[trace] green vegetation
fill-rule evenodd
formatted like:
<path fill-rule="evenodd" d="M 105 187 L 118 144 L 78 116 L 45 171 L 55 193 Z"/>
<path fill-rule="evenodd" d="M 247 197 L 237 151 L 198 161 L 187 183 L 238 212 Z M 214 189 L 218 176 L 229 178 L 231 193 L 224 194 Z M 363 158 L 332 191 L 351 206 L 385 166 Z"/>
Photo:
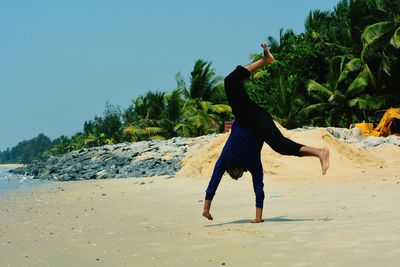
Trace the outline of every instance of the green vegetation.
<path fill-rule="evenodd" d="M 332 12 L 318 10 L 310 12 L 305 22 L 305 32 L 297 35 L 291 30 L 281 31 L 279 41 L 269 37 L 271 50 L 279 62 L 267 67 L 255 74 L 248 83 L 249 91 L 253 99 L 268 110 L 279 123 L 288 128 L 306 125 L 348 127 L 350 123 L 357 121 L 372 120 L 376 110 L 400 105 L 399 81 L 400 63 L 400 0 L 341 0 Z"/>
<path fill-rule="evenodd" d="M 0 153 L 0 163 L 31 163 L 34 159 L 39 160 L 43 159 L 48 157 L 48 149 L 57 143 L 51 141 L 48 137 L 43 134 L 39 134 L 38 136 L 30 140 L 21 142 L 11 149 L 8 149 Z"/>
<path fill-rule="evenodd" d="M 253 74 L 246 85 L 251 98 L 270 112 L 274 119 L 289 129 L 305 125 L 347 127 L 353 122 L 373 119 L 376 110 L 400 105 L 399 85 L 400 81 L 400 0 L 340 0 L 333 11 L 311 11 L 305 21 L 305 32 L 298 34 L 289 29 L 280 31 L 279 41 L 268 36 L 269 48 L 278 61 Z M 38 138 L 22 142 L 12 149 L 0 153 L 0 162 L 30 162 L 34 159 L 41 159 L 53 154 L 60 154 L 76 149 L 128 141 L 133 142 L 152 139 L 165 139 L 177 136 L 190 137 L 222 131 L 224 121 L 233 119 L 225 97 L 222 77 L 217 75 L 209 62 L 200 59 L 195 62 L 188 84 L 179 73 L 176 75 L 177 87 L 169 93 L 156 91 L 137 97 L 125 111 L 108 103 L 102 116 L 97 116 L 93 119 L 84 123 L 83 131 L 71 137 L 62 136 L 52 141 L 40 135 L 43 145 L 37 146 L 30 145 Z M 262 56 L 258 54 L 251 54 L 250 59 L 255 60 Z"/>

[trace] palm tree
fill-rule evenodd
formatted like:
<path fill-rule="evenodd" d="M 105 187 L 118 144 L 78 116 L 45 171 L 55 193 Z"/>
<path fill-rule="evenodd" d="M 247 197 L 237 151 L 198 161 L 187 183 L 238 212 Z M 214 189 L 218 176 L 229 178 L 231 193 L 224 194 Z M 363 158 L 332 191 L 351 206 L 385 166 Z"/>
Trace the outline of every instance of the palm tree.
<path fill-rule="evenodd" d="M 165 97 L 166 93 L 157 91 L 155 92 L 149 91 L 146 95 L 147 102 L 148 102 L 146 119 L 151 120 L 156 120 L 154 121 L 160 120 L 165 108 Z"/>
<path fill-rule="evenodd" d="M 132 120 L 139 119 L 145 119 L 149 116 L 148 115 L 149 102 L 146 96 L 140 95 L 140 96 L 133 100 L 132 103 Z"/>
<path fill-rule="evenodd" d="M 176 74 L 176 80 L 178 85 L 178 89 L 182 91 L 184 95 L 187 99 L 199 99 L 202 101 L 210 101 L 214 103 L 220 102 L 224 96 L 222 77 L 216 75 L 214 70 L 211 66 L 211 62 L 208 62 L 201 59 L 197 59 L 195 63 L 193 70 L 190 77 L 190 86 L 188 87 L 185 82 L 180 73 Z"/>
<path fill-rule="evenodd" d="M 107 138 L 105 133 L 101 133 L 95 132 L 97 133 L 91 133 L 86 136 L 84 140 L 84 143 L 86 147 L 90 147 L 101 146 L 107 144 L 113 144 L 114 142 L 110 139 Z"/>
<path fill-rule="evenodd" d="M 372 10 L 374 10 L 375 23 L 368 26 L 363 30 L 361 37 L 364 46 L 362 51 L 361 58 L 365 60 L 370 57 L 378 56 L 382 53 L 385 53 L 385 48 L 389 43 L 398 50 L 400 47 L 400 2 L 397 0 L 371 0 L 367 2 Z M 382 52 L 377 54 L 377 51 Z"/>
<path fill-rule="evenodd" d="M 157 121 L 159 121 L 165 108 L 165 97 L 166 93 L 157 91 L 156 92 L 150 91 L 144 96 L 142 95 L 133 100 L 130 108 L 125 112 L 125 124 L 136 123 L 139 121 L 145 121 L 147 125 L 152 125 L 157 124 Z"/>
<path fill-rule="evenodd" d="M 190 85 L 188 86 L 179 72 L 176 76 L 177 86 L 175 95 L 176 103 L 178 98 L 177 94 L 181 91 L 185 98 L 185 102 L 180 110 L 180 115 L 179 119 L 175 116 L 175 124 L 173 131 L 179 135 L 184 136 L 196 136 L 213 132 L 218 132 L 220 126 L 225 119 L 230 118 L 231 107 L 223 103 L 227 103 L 222 81 L 222 77 L 216 75 L 214 69 L 211 68 L 211 63 L 198 58 L 190 75 Z M 169 118 L 166 122 L 171 121 Z"/>
<path fill-rule="evenodd" d="M 384 103 L 384 97 L 374 97 L 364 92 L 369 85 L 374 85 L 374 77 L 370 71 L 367 64 L 363 64 L 361 59 L 353 59 L 343 66 L 343 57 L 337 57 L 330 61 L 329 75 L 327 83 L 321 84 L 313 80 L 309 81 L 307 87 L 309 95 L 314 98 L 318 102 L 308 106 L 301 111 L 301 115 L 308 116 L 313 113 L 314 115 L 314 120 L 321 122 L 321 118 L 327 118 L 325 123 L 329 126 L 342 126 L 347 127 L 358 113 L 365 110 L 374 110 L 381 107 Z M 354 80 L 349 79 L 353 71 L 357 75 Z"/>
<path fill-rule="evenodd" d="M 63 135 L 58 138 L 54 139 L 52 143 L 52 147 L 50 150 L 50 154 L 59 155 L 57 154 L 62 154 L 66 153 L 70 151 L 69 146 L 71 141 L 67 136 Z"/>
<path fill-rule="evenodd" d="M 166 95 L 165 97 L 165 101 L 166 103 L 165 108 L 163 112 L 161 124 L 162 126 L 165 129 L 167 137 L 171 137 L 175 135 L 174 127 L 178 124 L 181 116 L 181 110 L 184 104 L 184 102 L 182 98 L 182 93 L 180 89 L 176 89 L 171 92 L 171 93 Z"/>
<path fill-rule="evenodd" d="M 174 131 L 178 133 L 179 135 L 187 137 L 192 137 L 211 133 L 215 133 L 219 131 L 219 126 L 221 122 L 217 114 L 231 113 L 231 107 L 227 105 L 223 104 L 213 104 L 208 101 L 201 101 L 198 99 L 188 99 L 185 103 L 182 109 L 181 120 L 179 124 L 175 126 Z"/>
<path fill-rule="evenodd" d="M 288 77 L 279 76 L 274 79 L 273 87 L 269 90 L 263 94 L 266 100 L 266 107 L 269 107 L 269 111 L 271 112 L 273 118 L 277 121 L 283 126 L 290 129 L 294 128 L 298 126 L 298 112 L 303 108 L 305 104 L 305 97 L 297 92 L 299 84 L 299 80 L 297 76 L 292 75 Z"/>
<path fill-rule="evenodd" d="M 324 51 L 325 54 L 334 55 L 338 54 L 350 53 L 353 42 L 351 36 L 349 15 L 350 11 L 350 7 L 347 0 L 342 0 L 336 5 L 334 12 L 317 10 L 311 11 L 307 17 L 305 24 L 305 37 L 312 41 L 317 49 Z"/>

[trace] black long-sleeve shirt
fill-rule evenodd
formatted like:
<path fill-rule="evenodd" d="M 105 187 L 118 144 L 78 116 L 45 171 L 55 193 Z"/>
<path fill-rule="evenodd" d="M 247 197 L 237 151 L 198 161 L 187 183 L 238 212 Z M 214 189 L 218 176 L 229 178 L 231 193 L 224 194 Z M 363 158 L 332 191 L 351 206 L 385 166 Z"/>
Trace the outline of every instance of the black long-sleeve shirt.
<path fill-rule="evenodd" d="M 264 196 L 263 185 L 263 169 L 260 156 L 261 150 L 263 145 L 263 141 L 251 131 L 240 126 L 238 122 L 234 121 L 232 127 L 229 137 L 217 161 L 210 181 L 206 193 L 205 199 L 212 200 L 214 196 L 223 175 L 226 170 L 231 167 L 236 166 L 240 167 L 252 174 L 253 187 L 256 197 L 256 207 L 261 208 L 263 207 Z"/>

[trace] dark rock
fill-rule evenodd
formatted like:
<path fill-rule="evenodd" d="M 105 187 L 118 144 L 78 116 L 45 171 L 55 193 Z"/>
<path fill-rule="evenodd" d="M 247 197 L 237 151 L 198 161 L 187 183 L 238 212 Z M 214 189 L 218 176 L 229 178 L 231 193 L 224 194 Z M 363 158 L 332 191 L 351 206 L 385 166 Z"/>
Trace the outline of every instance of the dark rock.
<path fill-rule="evenodd" d="M 170 175 L 172 178 L 181 167 L 181 160 L 188 151 L 198 149 L 211 141 L 216 135 L 188 139 L 190 138 L 177 137 L 164 141 L 145 141 L 133 143 L 125 143 L 114 145 L 108 145 L 101 147 L 94 147 L 77 151 L 73 151 L 63 155 L 57 156 L 52 156 L 45 162 L 39 162 L 20 168 L 12 170 L 13 173 L 34 175 L 35 178 L 44 179 L 53 179 L 63 181 L 89 179 L 123 178 L 128 177 L 142 177 L 160 175 Z"/>

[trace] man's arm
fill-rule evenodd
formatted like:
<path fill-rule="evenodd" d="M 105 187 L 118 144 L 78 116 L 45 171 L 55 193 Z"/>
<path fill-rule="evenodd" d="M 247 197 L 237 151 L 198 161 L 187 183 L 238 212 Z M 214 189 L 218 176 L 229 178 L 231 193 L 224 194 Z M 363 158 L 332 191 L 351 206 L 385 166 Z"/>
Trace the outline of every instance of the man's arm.
<path fill-rule="evenodd" d="M 271 64 L 276 61 L 274 57 L 270 52 L 267 44 L 263 43 L 262 42 L 261 46 L 263 49 L 263 58 L 260 59 L 245 66 L 245 67 L 249 72 L 253 72 L 259 69 L 268 64 Z"/>
<path fill-rule="evenodd" d="M 210 213 L 210 211 L 211 203 L 215 194 L 219 184 L 226 169 L 225 165 L 221 157 L 219 157 L 214 168 L 212 176 L 206 191 L 206 195 L 205 198 L 203 211 L 202 216 L 203 216 L 210 220 L 214 220 Z"/>
<path fill-rule="evenodd" d="M 263 208 L 263 204 L 265 196 L 263 188 L 264 187 L 263 180 L 263 168 L 260 160 L 252 171 L 251 169 L 253 185 L 254 192 L 256 197 L 256 214 L 255 219 L 251 220 L 251 223 L 260 223 L 264 221 L 262 218 Z"/>

